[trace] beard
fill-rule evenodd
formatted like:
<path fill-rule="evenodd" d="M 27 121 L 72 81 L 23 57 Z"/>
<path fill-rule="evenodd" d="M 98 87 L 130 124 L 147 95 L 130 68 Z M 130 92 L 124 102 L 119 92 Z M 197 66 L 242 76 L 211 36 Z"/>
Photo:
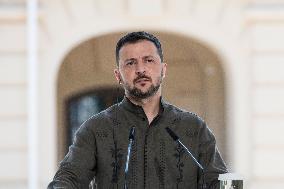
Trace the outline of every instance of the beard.
<path fill-rule="evenodd" d="M 128 85 L 126 85 L 126 90 L 127 90 L 129 95 L 137 99 L 145 99 L 152 96 L 157 92 L 160 87 L 160 84 L 156 85 L 154 85 L 152 84 L 147 91 L 143 92 L 142 90 L 137 88 L 137 87 L 130 88 L 130 86 Z"/>
<path fill-rule="evenodd" d="M 163 76 L 163 69 L 160 76 L 158 79 L 157 83 L 153 84 L 151 84 L 149 88 L 144 92 L 140 89 L 136 87 L 134 84 L 132 88 L 127 82 L 125 82 L 124 89 L 125 87 L 125 92 L 129 95 L 136 99 L 145 99 L 152 96 L 157 93 L 161 85 Z M 151 78 L 143 75 L 144 76 L 139 76 L 135 79 L 133 83 L 138 80 L 143 78 L 147 78 L 147 79 L 151 80 Z"/>

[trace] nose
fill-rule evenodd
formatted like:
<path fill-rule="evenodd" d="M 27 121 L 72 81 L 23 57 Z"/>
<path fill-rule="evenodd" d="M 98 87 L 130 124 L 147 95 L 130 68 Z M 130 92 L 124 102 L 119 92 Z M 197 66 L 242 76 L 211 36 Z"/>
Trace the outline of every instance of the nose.
<path fill-rule="evenodd" d="M 136 64 L 136 70 L 135 71 L 137 75 L 144 75 L 146 73 L 146 69 L 144 64 L 140 61 Z"/>

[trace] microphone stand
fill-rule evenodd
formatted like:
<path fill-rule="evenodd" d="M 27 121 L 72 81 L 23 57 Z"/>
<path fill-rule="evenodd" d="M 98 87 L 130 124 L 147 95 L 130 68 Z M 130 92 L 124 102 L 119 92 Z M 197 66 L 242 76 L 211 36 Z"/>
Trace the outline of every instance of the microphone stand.
<path fill-rule="evenodd" d="M 132 127 L 130 130 L 129 139 L 128 150 L 126 162 L 125 166 L 124 177 L 125 175 L 124 184 L 124 189 L 128 189 L 127 182 L 128 169 L 129 165 L 129 161 L 131 153 L 133 141 L 134 141 L 135 127 Z"/>
<path fill-rule="evenodd" d="M 206 189 L 207 188 L 206 186 L 204 172 L 204 168 L 198 161 L 186 146 L 182 143 L 177 135 L 168 127 L 165 128 L 168 133 L 172 138 L 173 140 L 183 147 L 193 160 L 197 166 L 201 169 L 202 177 L 203 182 L 201 187 L 202 189 Z"/>

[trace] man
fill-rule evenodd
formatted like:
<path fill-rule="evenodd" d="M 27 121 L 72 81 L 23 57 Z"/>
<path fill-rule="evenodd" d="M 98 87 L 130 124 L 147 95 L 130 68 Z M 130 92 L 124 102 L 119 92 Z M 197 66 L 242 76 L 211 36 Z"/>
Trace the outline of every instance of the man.
<path fill-rule="evenodd" d="M 126 91 L 123 101 L 93 116 L 83 124 L 77 132 L 74 142 L 71 146 L 68 153 L 61 163 L 59 169 L 48 188 L 88 188 L 91 180 L 95 178 L 97 187 L 105 189 L 112 188 L 123 188 L 125 183 L 129 189 L 156 189 L 160 188 L 165 189 L 185 188 L 190 189 L 200 188 L 205 184 L 207 188 L 218 188 L 218 175 L 227 172 L 226 167 L 217 149 L 215 138 L 204 122 L 194 114 L 180 109 L 164 101 L 161 96 L 161 85 L 166 73 L 167 64 L 163 62 L 163 53 L 159 40 L 151 34 L 144 32 L 134 32 L 126 35 L 119 40 L 116 47 L 116 54 L 117 68 L 114 72 L 116 78 Z M 190 150 L 204 168 L 203 172 L 193 160 L 179 144 L 175 142 L 167 132 L 166 127 L 170 128 Z M 125 177 L 124 170 L 126 162 L 129 132 L 132 127 L 136 127 L 129 165 L 129 171 Z"/>

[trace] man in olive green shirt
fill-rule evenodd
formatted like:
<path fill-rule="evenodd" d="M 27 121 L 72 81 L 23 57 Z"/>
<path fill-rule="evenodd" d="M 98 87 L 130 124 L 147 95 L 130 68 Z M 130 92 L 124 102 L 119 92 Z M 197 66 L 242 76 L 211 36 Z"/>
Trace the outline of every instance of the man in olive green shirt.
<path fill-rule="evenodd" d="M 116 52 L 117 67 L 114 72 L 117 80 L 125 90 L 125 96 L 123 101 L 93 116 L 84 123 L 77 132 L 74 142 L 71 146 L 68 153 L 61 163 L 58 171 L 48 188 L 88 188 L 91 180 L 95 178 L 97 188 L 123 188 L 125 183 L 129 189 L 159 189 L 188 188 L 192 189 L 204 187 L 211 189 L 219 188 L 218 175 L 228 172 L 216 146 L 215 138 L 203 120 L 194 114 L 180 109 L 164 101 L 162 97 L 161 85 L 166 73 L 167 64 L 163 62 L 163 54 L 160 42 L 155 36 L 146 32 L 132 32 L 121 38 L 117 43 Z M 204 168 L 204 172 L 200 169 L 184 149 L 169 136 L 164 128 L 168 127 L 176 133 L 180 139 L 190 150 Z M 124 174 L 127 153 L 129 130 L 135 126 L 135 137 L 131 153 L 127 178 Z"/>

